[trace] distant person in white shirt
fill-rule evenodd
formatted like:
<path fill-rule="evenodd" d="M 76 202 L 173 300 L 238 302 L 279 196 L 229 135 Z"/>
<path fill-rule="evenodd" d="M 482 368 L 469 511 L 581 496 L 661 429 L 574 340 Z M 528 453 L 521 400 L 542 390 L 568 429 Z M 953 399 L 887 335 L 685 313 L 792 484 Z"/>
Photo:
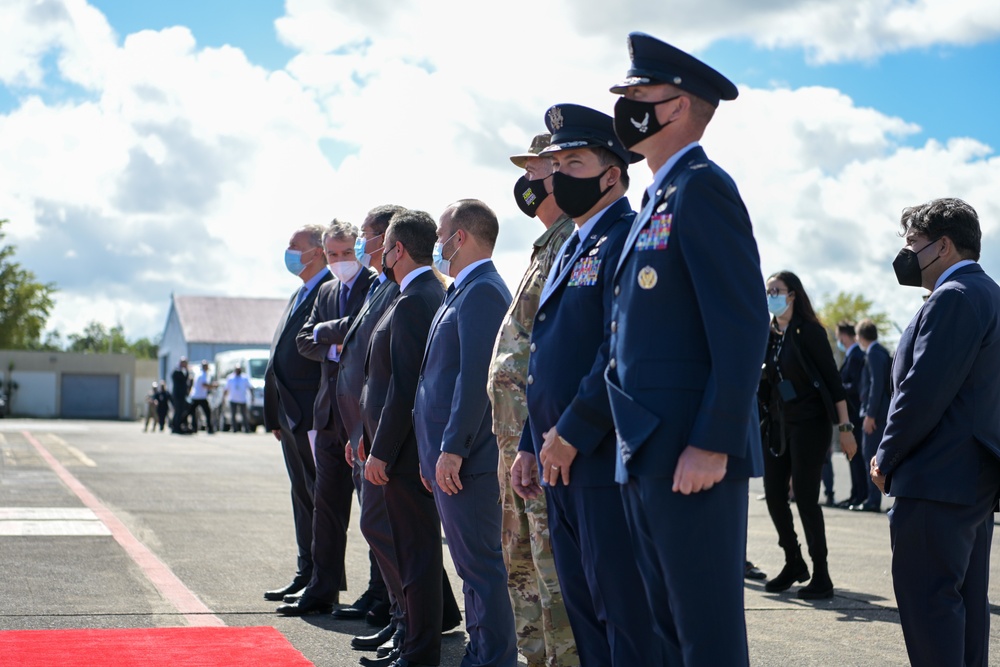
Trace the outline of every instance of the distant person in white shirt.
<path fill-rule="evenodd" d="M 207 434 L 214 434 L 214 429 L 211 417 L 211 412 L 208 400 L 209 392 L 218 385 L 212 381 L 209 372 L 209 366 L 207 361 L 202 361 L 201 366 L 201 372 L 196 378 L 191 392 L 192 406 L 191 410 L 192 428 L 194 433 L 197 433 L 199 429 L 198 422 L 198 409 L 200 406 L 205 416 Z"/>
<path fill-rule="evenodd" d="M 228 395 L 231 414 L 231 422 L 233 433 L 238 431 L 236 416 L 238 412 L 242 415 L 241 426 L 246 433 L 252 432 L 249 426 L 247 405 L 252 396 L 252 389 L 249 379 L 242 375 L 242 368 L 238 365 L 231 376 L 227 379 L 223 394 L 223 403 Z"/>

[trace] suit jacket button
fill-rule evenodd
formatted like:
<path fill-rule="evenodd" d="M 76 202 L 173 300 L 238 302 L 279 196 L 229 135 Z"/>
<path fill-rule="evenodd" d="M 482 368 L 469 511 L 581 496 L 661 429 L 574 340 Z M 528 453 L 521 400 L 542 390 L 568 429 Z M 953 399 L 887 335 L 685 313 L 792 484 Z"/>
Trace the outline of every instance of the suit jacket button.
<path fill-rule="evenodd" d="M 531 343 L 530 348 L 529 347 L 530 352 L 535 352 L 536 350 L 536 345 L 535 343 Z"/>
<path fill-rule="evenodd" d="M 611 369 L 615 369 L 617 364 L 616 365 L 616 361 L 613 357 L 609 362 L 609 366 Z"/>
<path fill-rule="evenodd" d="M 544 313 L 539 313 L 537 319 L 540 321 L 544 321 L 546 318 L 546 314 Z"/>
<path fill-rule="evenodd" d="M 615 296 L 619 296 L 620 294 L 620 285 L 616 285 L 615 287 L 614 294 Z"/>
<path fill-rule="evenodd" d="M 527 378 L 527 384 L 529 384 L 529 385 L 533 384 L 534 380 L 532 375 L 529 375 Z"/>
<path fill-rule="evenodd" d="M 617 325 L 616 321 L 612 321 L 611 326 L 611 331 L 612 333 L 616 333 L 617 331 Z"/>

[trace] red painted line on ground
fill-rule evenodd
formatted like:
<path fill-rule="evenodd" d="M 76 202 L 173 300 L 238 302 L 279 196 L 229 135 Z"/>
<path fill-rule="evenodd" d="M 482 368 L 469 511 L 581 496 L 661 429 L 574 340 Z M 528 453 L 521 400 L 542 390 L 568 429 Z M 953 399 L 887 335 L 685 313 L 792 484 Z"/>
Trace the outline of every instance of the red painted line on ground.
<path fill-rule="evenodd" d="M 24 436 L 35 448 L 66 486 L 76 494 L 80 499 L 110 530 L 114 538 L 139 567 L 165 600 L 178 609 L 190 626 L 221 627 L 226 626 L 158 557 L 136 538 L 126 526 L 71 473 L 28 431 L 21 431 Z"/>

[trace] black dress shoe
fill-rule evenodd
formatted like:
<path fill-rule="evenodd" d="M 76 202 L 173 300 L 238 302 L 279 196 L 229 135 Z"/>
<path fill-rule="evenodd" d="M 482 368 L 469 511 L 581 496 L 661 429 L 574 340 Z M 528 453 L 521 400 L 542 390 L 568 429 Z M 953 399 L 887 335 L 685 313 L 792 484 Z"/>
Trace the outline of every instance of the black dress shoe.
<path fill-rule="evenodd" d="M 376 652 L 377 657 L 385 657 L 394 650 L 399 649 L 405 636 L 405 625 L 401 624 L 397 626 L 397 627 L 391 638 L 380 646 L 378 648 Z"/>
<path fill-rule="evenodd" d="M 282 600 L 283 602 L 291 604 L 299 601 L 302 596 L 302 592 L 293 594 L 285 595 Z"/>
<path fill-rule="evenodd" d="M 401 660 L 399 649 L 395 649 L 386 656 L 381 658 L 370 658 L 366 656 L 362 656 L 359 660 L 360 664 L 366 667 L 388 667 L 395 664 L 397 660 Z"/>
<path fill-rule="evenodd" d="M 420 663 L 413 662 L 401 657 L 394 662 L 389 665 L 389 667 L 431 667 L 431 666 Z"/>
<path fill-rule="evenodd" d="M 766 574 L 751 562 L 747 560 L 745 563 L 745 579 L 760 580 L 766 579 Z"/>
<path fill-rule="evenodd" d="M 459 627 L 462 622 L 462 618 L 461 614 L 457 614 L 456 616 L 443 618 L 442 623 L 442 633 L 446 633 Z"/>
<path fill-rule="evenodd" d="M 366 591 L 350 606 L 337 609 L 332 613 L 334 617 L 340 619 L 360 619 L 365 617 L 379 601 L 374 597 L 370 591 Z"/>
<path fill-rule="evenodd" d="M 283 588 L 267 591 L 264 594 L 264 599 L 271 601 L 282 601 L 285 595 L 296 593 L 304 589 L 308 582 L 308 578 L 302 578 L 296 577 L 293 581 Z"/>
<path fill-rule="evenodd" d="M 389 602 L 378 602 L 366 613 L 365 618 L 367 624 L 377 627 L 383 627 L 389 623 L 391 619 L 390 608 Z"/>
<path fill-rule="evenodd" d="M 390 623 L 384 627 L 377 633 L 373 635 L 363 636 L 357 636 L 351 639 L 351 647 L 358 650 L 374 650 L 392 638 L 396 630 L 395 625 Z"/>
<path fill-rule="evenodd" d="M 333 607 L 332 603 L 322 601 L 311 598 L 303 597 L 293 604 L 284 604 L 276 608 L 276 612 L 281 615 L 288 616 L 300 616 L 310 614 L 327 614 L 331 612 Z"/>

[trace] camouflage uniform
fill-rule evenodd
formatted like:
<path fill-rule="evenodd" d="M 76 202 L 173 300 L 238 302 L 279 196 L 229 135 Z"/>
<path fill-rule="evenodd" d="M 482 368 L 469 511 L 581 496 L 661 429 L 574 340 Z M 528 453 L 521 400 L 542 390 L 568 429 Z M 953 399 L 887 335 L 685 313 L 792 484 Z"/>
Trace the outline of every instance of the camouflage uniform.
<path fill-rule="evenodd" d="M 511 486 L 510 473 L 527 415 L 525 391 L 531 328 L 546 278 L 559 250 L 574 228 L 572 220 L 564 214 L 535 241 L 531 263 L 521 282 L 499 332 L 490 369 L 488 391 L 492 405 L 494 428 L 500 452 L 498 470 L 503 508 L 503 550 L 508 572 L 508 588 L 514 611 L 519 650 L 532 667 L 576 666 L 580 663 L 560 590 L 550 544 L 545 495 L 526 501 L 516 495 Z"/>

